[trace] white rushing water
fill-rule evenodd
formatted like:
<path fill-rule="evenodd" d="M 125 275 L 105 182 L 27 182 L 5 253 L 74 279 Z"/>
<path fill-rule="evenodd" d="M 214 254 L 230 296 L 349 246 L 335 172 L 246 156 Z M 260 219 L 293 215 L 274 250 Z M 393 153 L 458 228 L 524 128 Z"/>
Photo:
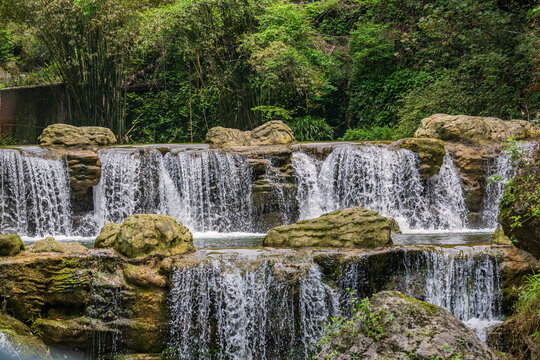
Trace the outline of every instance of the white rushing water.
<path fill-rule="evenodd" d="M 16 233 L 29 236 L 39 236 L 63 234 L 71 234 L 71 224 L 72 218 L 70 202 L 70 189 L 66 166 L 63 160 L 45 157 L 49 154 L 42 154 L 38 155 L 19 151 L 14 149 L 0 149 L 0 233 Z"/>
<path fill-rule="evenodd" d="M 6 334 L 2 332 L 0 332 L 0 359 L 4 359 L 4 356 L 7 356 L 9 360 L 15 360 L 22 359 L 21 352 L 18 346 L 14 345 Z"/>
<path fill-rule="evenodd" d="M 450 157 L 446 155 L 440 172 L 426 181 L 422 181 L 419 157 L 409 150 L 392 150 L 384 146 L 370 145 L 359 146 L 343 145 L 335 148 L 323 162 L 302 152 L 294 152 L 293 157 L 293 165 L 297 173 L 298 185 L 298 199 L 300 210 L 300 218 L 313 218 L 327 212 L 346 207 L 361 206 L 377 211 L 383 215 L 395 218 L 403 232 L 412 232 L 420 230 L 460 230 L 466 227 L 466 210 L 459 177 Z"/>
<path fill-rule="evenodd" d="M 322 276 L 317 266 L 312 264 L 306 264 L 289 267 L 285 264 L 264 262 L 256 263 L 246 263 L 246 259 L 235 261 L 220 259 L 174 269 L 170 296 L 171 324 L 170 337 L 177 359 L 246 359 L 309 358 L 315 344 L 321 335 L 323 323 L 337 312 L 336 294 L 322 281 Z"/>

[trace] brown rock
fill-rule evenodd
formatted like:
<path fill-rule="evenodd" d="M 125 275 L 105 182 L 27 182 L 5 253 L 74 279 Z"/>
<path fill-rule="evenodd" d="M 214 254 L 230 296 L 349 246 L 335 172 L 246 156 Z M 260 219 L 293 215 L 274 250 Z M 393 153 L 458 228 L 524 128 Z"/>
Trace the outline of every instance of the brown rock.
<path fill-rule="evenodd" d="M 21 239 L 18 235 L 14 234 L 0 234 L 0 256 L 12 256 L 16 255 L 21 251 L 25 249 L 25 247 Z"/>
<path fill-rule="evenodd" d="M 61 242 L 57 241 L 52 237 L 48 237 L 42 240 L 39 240 L 28 246 L 27 245 L 26 251 L 33 253 L 46 253 L 53 252 L 57 253 L 76 254 L 81 254 L 86 252 L 90 249 L 79 243 L 75 242 Z"/>
<path fill-rule="evenodd" d="M 418 154 L 421 162 L 422 176 L 425 180 L 435 175 L 438 174 L 443 163 L 444 157 L 446 154 L 445 145 L 441 140 L 424 138 L 404 138 L 393 144 L 395 146 L 410 150 Z"/>
<path fill-rule="evenodd" d="M 289 144 L 295 141 L 294 136 L 291 129 L 284 123 L 282 121 L 274 120 L 275 121 L 270 121 L 250 131 L 242 131 L 235 129 L 220 127 L 215 127 L 209 130 L 206 137 L 206 142 L 219 146 L 249 146 L 270 145 Z"/>
<path fill-rule="evenodd" d="M 75 147 L 82 148 L 86 147 L 114 145 L 117 141 L 115 136 L 110 129 L 99 127 L 77 127 L 65 124 L 53 124 L 46 128 L 38 139 L 40 146 L 52 146 Z"/>

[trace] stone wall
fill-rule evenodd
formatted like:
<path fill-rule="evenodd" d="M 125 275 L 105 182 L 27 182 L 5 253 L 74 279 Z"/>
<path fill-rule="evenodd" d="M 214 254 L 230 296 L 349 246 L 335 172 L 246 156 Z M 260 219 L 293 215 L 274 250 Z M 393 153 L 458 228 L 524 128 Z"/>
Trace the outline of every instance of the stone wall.
<path fill-rule="evenodd" d="M 45 127 L 54 123 L 68 123 L 69 119 L 67 106 L 67 102 L 64 89 L 62 85 L 45 85 L 37 86 L 6 88 L 0 90 L 0 133 L 4 135 L 8 135 L 14 139 L 19 143 L 24 143 L 33 144 L 37 143 L 37 139 Z"/>

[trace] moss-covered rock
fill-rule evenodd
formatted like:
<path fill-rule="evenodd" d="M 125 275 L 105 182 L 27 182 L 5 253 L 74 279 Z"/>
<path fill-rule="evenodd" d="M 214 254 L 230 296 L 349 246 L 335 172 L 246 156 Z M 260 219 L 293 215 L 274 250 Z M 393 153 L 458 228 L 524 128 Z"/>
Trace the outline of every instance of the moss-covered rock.
<path fill-rule="evenodd" d="M 189 230 L 170 216 L 153 214 L 138 214 L 129 216 L 119 227 L 109 224 L 104 227 L 95 244 L 96 247 L 112 247 L 121 253 L 129 257 L 139 257 L 156 254 L 165 255 L 174 255 L 186 253 L 194 250 L 193 243 L 193 238 Z"/>
<path fill-rule="evenodd" d="M 28 246 L 27 245 L 26 251 L 34 253 L 45 253 L 52 252 L 56 253 L 77 254 L 81 254 L 86 252 L 90 249 L 79 243 L 75 242 L 60 242 L 51 237 L 44 238 L 46 239 L 39 240 Z"/>
<path fill-rule="evenodd" d="M 495 141 L 501 142 L 506 140 L 511 137 L 519 139 L 530 139 L 540 137 L 540 127 L 523 120 L 513 120 L 507 121 L 491 117 L 487 117 L 460 115 L 435 114 L 427 118 L 423 119 L 421 125 L 415 134 L 415 137 L 423 137 L 439 139 L 447 141 L 453 141 L 466 142 L 475 144 L 479 143 Z"/>
<path fill-rule="evenodd" d="M 99 234 L 96 239 L 94 245 L 97 248 L 110 248 L 114 247 L 117 237 L 120 231 L 121 224 L 115 223 L 106 223 L 102 228 Z"/>
<path fill-rule="evenodd" d="M 235 129 L 220 127 L 211 128 L 206 135 L 206 142 L 218 146 L 249 146 L 268 145 L 289 144 L 295 141 L 294 136 L 291 129 L 282 121 L 274 120 L 275 121 L 270 121 L 250 131 L 242 131 Z"/>
<path fill-rule="evenodd" d="M 94 146 L 105 146 L 114 145 L 117 141 L 115 136 L 110 129 L 102 127 L 80 127 L 64 124 L 53 124 L 46 128 L 38 139 L 40 146 L 53 146 L 76 147 L 80 148 Z"/>
<path fill-rule="evenodd" d="M 404 138 L 395 143 L 396 146 L 416 152 L 419 155 L 421 163 L 422 175 L 424 179 L 428 179 L 434 175 L 438 174 L 443 163 L 446 152 L 444 144 L 441 140 L 425 138 Z"/>
<path fill-rule="evenodd" d="M 13 358 L 17 358 L 41 360 L 51 359 L 48 349 L 43 342 L 43 341 L 33 334 L 31 329 L 13 317 L 0 313 L 0 358 L 4 359 L 3 355 L 13 356 Z"/>
<path fill-rule="evenodd" d="M 287 247 L 348 247 L 373 248 L 392 244 L 391 235 L 391 230 L 398 230 L 395 222 L 378 214 L 377 212 L 358 207 L 337 210 L 314 219 L 302 220 L 292 225 L 282 226 L 272 229 L 266 236 L 264 240 L 264 246 Z"/>
<path fill-rule="evenodd" d="M 24 245 L 21 239 L 18 235 L 14 234 L 0 234 L 0 256 L 13 256 L 17 254 L 21 251 L 25 249 Z"/>
<path fill-rule="evenodd" d="M 474 359 L 481 360 L 498 359 L 491 350 L 479 339 L 475 333 L 447 311 L 437 306 L 408 297 L 398 292 L 392 291 L 384 291 L 373 296 L 369 302 L 368 306 L 362 306 L 351 324 L 346 323 L 338 334 L 330 337 L 329 342 L 318 355 L 317 359 L 325 359 L 342 360 L 356 358 L 368 360 L 383 359 Z"/>

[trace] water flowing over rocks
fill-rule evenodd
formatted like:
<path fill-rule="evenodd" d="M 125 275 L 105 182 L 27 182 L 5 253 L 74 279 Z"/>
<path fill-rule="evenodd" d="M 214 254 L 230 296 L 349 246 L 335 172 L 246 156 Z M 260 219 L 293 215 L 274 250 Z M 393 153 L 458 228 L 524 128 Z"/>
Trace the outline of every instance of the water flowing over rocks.
<path fill-rule="evenodd" d="M 438 174 L 443 163 L 446 152 L 444 144 L 441 140 L 422 138 L 406 138 L 398 141 L 393 145 L 416 152 L 419 155 L 421 163 L 422 175 L 424 179 L 428 179 L 434 175 Z"/>
<path fill-rule="evenodd" d="M 206 136 L 206 142 L 218 146 L 255 146 L 266 145 L 289 144 L 295 141 L 295 139 L 291 129 L 284 123 L 278 120 L 277 120 L 267 122 L 251 131 L 243 131 L 221 127 L 215 127 L 210 129 Z"/>
<path fill-rule="evenodd" d="M 0 234 L 0 256 L 12 256 L 17 254 L 21 251 L 25 249 L 24 245 L 21 239 L 18 235 L 10 235 Z"/>
<path fill-rule="evenodd" d="M 122 254 L 131 257 L 138 257 L 157 254 L 164 255 L 174 255 L 186 253 L 194 250 L 193 243 L 193 238 L 189 230 L 170 216 L 150 214 L 136 214 L 128 217 L 122 224 L 104 226 L 103 233 L 98 236 L 95 243 L 96 248 L 112 247 Z"/>
<path fill-rule="evenodd" d="M 380 314 L 383 331 L 381 338 L 377 340 L 365 330 L 366 326 L 361 317 L 355 321 L 351 329 L 342 330 L 339 334 L 331 339 L 329 344 L 318 354 L 317 359 L 350 359 L 356 357 L 364 359 L 378 359 L 385 358 L 398 359 L 419 358 L 424 359 L 439 358 L 443 359 L 452 356 L 458 356 L 462 359 L 472 359 L 485 360 L 498 358 L 475 334 L 447 311 L 437 306 L 408 297 L 398 292 L 385 291 L 374 295 L 369 301 L 369 312 Z"/>
<path fill-rule="evenodd" d="M 4 359 L 17 360 L 33 359 L 38 360 L 50 360 L 51 358 L 45 345 L 42 340 L 37 337 L 32 331 L 32 330 L 21 322 L 10 316 L 0 313 L 0 358 Z"/>
<path fill-rule="evenodd" d="M 377 212 L 359 207 L 354 208 L 341 209 L 334 212 L 325 214 L 315 219 L 302 220 L 292 225 L 283 226 L 272 229 L 266 236 L 263 243 L 265 246 L 284 247 L 348 247 L 371 248 L 392 245 L 391 230 L 400 232 L 398 227 L 393 220 L 380 216 Z"/>
<path fill-rule="evenodd" d="M 116 144 L 117 141 L 115 136 L 110 129 L 102 127 L 77 127 L 65 124 L 54 124 L 46 127 L 38 139 L 40 146 L 52 146 L 75 147 L 79 148 L 97 146 L 107 146 Z"/>

